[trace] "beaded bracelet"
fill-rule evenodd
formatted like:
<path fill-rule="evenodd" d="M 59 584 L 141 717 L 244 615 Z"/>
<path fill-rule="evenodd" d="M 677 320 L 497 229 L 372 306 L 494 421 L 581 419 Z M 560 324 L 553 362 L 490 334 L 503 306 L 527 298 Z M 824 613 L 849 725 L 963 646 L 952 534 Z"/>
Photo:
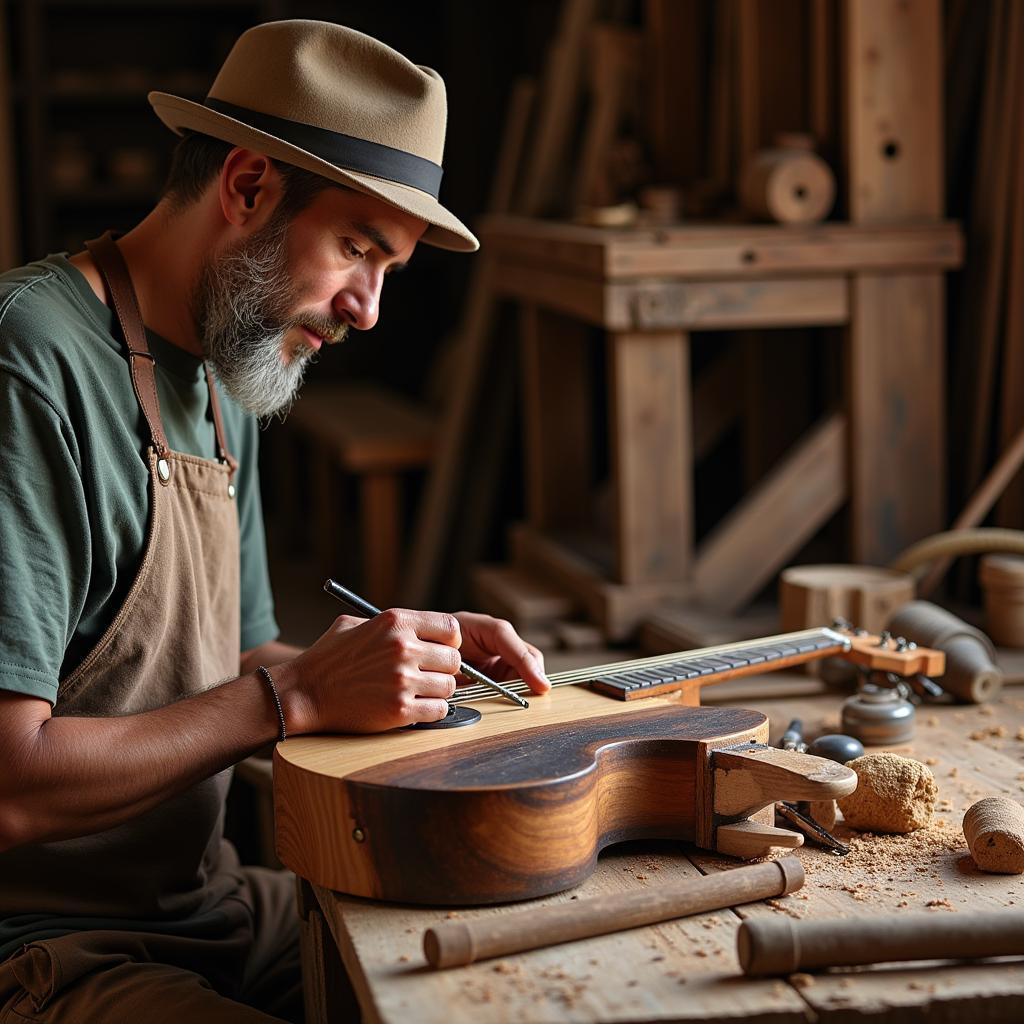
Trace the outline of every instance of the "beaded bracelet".
<path fill-rule="evenodd" d="M 279 740 L 283 741 L 287 738 L 285 718 L 282 705 L 275 684 L 269 671 L 265 666 L 261 665 L 257 667 L 256 672 L 265 680 L 269 687 L 278 716 L 280 728 Z"/>

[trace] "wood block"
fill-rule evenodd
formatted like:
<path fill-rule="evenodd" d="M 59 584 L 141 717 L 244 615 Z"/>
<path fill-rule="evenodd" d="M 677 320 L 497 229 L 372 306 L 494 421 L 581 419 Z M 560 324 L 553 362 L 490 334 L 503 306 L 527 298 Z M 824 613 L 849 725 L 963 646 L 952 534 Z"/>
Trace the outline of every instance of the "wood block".
<path fill-rule="evenodd" d="M 788 568 L 780 575 L 780 624 L 783 631 L 794 631 L 815 626 L 829 625 L 835 618 L 844 618 L 855 626 L 876 634 L 884 630 L 895 613 L 915 597 L 915 581 L 911 575 L 873 566 L 841 565 L 805 565 Z"/>
<path fill-rule="evenodd" d="M 938 0 L 845 0 L 846 138 L 850 220 L 860 223 L 939 219 L 944 211 L 941 5 Z"/>
<path fill-rule="evenodd" d="M 535 575 L 515 566 L 495 565 L 483 565 L 473 568 L 471 577 L 475 601 L 483 611 L 509 620 L 518 629 L 549 623 L 573 614 L 574 604 L 573 599 Z"/>

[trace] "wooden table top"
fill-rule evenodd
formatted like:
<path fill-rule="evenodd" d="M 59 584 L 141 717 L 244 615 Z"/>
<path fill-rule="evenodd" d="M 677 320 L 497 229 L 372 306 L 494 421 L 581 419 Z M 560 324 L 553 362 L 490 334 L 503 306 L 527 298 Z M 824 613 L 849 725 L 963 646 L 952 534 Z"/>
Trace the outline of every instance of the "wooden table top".
<path fill-rule="evenodd" d="M 452 911 L 382 904 L 316 890 L 353 982 L 366 1021 L 501 1024 L 506 1022 L 639 1021 L 837 1021 L 868 1017 L 874 1022 L 1019 1021 L 1024 1003 L 1024 961 L 874 967 L 776 979 L 748 979 L 739 974 L 734 935 L 743 917 L 782 913 L 798 918 L 896 914 L 921 910 L 941 916 L 1024 904 L 1024 876 L 982 875 L 973 865 L 960 828 L 965 809 L 982 796 L 1003 795 L 1024 800 L 1024 691 L 1010 688 L 997 704 L 985 707 L 927 707 L 918 709 L 916 736 L 910 744 L 892 749 L 930 764 L 940 790 L 932 826 L 909 836 L 871 836 L 836 827 L 853 849 L 844 859 L 807 845 L 798 852 L 808 876 L 804 889 L 788 897 L 441 971 L 429 970 L 422 955 L 422 932 L 453 914 L 478 918 L 505 912 L 500 907 Z M 578 889 L 518 906 L 545 905 L 672 882 L 736 866 L 737 862 L 675 843 L 643 843 L 615 848 L 602 855 L 595 873 Z M 838 696 L 820 695 L 742 702 L 770 715 L 773 742 L 792 717 L 802 717 L 809 735 L 838 730 Z"/>

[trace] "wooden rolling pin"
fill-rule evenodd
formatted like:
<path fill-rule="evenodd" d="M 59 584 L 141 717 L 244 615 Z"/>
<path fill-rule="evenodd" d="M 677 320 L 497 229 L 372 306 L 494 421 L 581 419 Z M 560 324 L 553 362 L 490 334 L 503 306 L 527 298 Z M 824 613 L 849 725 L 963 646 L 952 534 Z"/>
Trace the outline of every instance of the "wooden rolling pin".
<path fill-rule="evenodd" d="M 743 921 L 737 935 L 738 958 L 745 974 L 756 976 L 785 974 L 817 968 L 862 965 L 886 962 L 940 959 L 971 959 L 1024 954 L 1024 916 L 1015 910 L 977 914 L 937 915 L 925 913 L 888 915 L 857 919 L 793 920 L 781 917 L 763 918 Z"/>
<path fill-rule="evenodd" d="M 798 858 L 790 856 L 773 861 L 741 867 L 665 887 L 653 887 L 637 892 L 623 893 L 466 921 L 447 921 L 424 932 L 423 948 L 428 963 L 435 968 L 467 965 L 475 961 L 614 932 L 791 893 L 804 885 L 804 871 Z"/>

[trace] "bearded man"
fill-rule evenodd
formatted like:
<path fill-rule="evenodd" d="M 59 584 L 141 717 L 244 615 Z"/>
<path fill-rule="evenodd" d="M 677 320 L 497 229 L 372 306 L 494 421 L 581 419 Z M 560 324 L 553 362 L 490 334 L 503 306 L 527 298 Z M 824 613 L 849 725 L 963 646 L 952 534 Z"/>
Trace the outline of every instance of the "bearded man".
<path fill-rule="evenodd" d="M 288 409 L 316 352 L 377 321 L 383 278 L 409 260 L 419 241 L 458 251 L 477 249 L 475 237 L 437 201 L 447 102 L 440 77 L 365 35 L 332 24 L 292 21 L 262 25 L 241 36 L 202 105 L 156 92 L 149 98 L 161 120 L 181 135 L 165 196 L 143 221 L 117 241 L 108 234 L 74 256 L 55 255 L 0 276 L 0 574 L 0 1021 L 261 1021 L 299 1018 L 296 924 L 286 875 L 243 867 L 220 832 L 231 766 L 279 737 L 307 732 L 373 732 L 444 717 L 461 658 L 546 691 L 542 658 L 506 624 L 486 616 L 392 610 L 368 621 L 343 615 L 305 652 L 279 642 L 267 573 L 257 471 L 257 419 Z"/>

